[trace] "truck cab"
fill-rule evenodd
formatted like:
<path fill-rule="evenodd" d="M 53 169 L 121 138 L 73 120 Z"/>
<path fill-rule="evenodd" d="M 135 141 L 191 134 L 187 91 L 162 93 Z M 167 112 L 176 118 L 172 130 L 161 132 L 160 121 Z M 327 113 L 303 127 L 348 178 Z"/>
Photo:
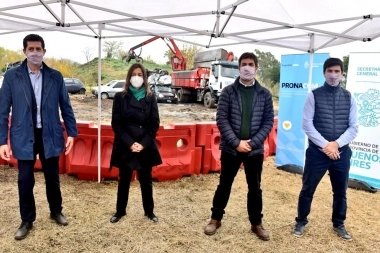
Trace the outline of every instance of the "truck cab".
<path fill-rule="evenodd" d="M 237 62 L 223 61 L 214 61 L 216 62 L 212 62 L 210 75 L 209 78 L 209 87 L 211 91 L 216 103 L 221 93 L 224 88 L 225 87 L 233 83 L 234 83 L 235 79 L 239 76 L 238 64 Z"/>

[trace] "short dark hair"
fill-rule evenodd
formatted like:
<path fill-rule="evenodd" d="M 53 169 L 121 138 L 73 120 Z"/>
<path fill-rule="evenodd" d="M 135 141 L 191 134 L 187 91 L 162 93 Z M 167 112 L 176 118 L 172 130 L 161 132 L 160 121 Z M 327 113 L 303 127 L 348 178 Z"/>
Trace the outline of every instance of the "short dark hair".
<path fill-rule="evenodd" d="M 40 35 L 34 34 L 30 34 L 26 36 L 23 40 L 23 48 L 26 49 L 27 47 L 27 42 L 41 42 L 42 49 L 45 49 L 45 44 L 43 39 Z"/>
<path fill-rule="evenodd" d="M 240 68 L 241 62 L 244 59 L 252 59 L 254 62 L 256 67 L 258 67 L 258 60 L 257 56 L 253 53 L 249 52 L 244 52 L 246 53 L 243 53 L 240 57 L 238 61 L 239 65 Z"/>
<path fill-rule="evenodd" d="M 323 73 L 325 73 L 326 69 L 333 66 L 340 66 L 342 74 L 343 72 L 343 62 L 338 58 L 329 58 L 324 62 L 323 69 Z"/>

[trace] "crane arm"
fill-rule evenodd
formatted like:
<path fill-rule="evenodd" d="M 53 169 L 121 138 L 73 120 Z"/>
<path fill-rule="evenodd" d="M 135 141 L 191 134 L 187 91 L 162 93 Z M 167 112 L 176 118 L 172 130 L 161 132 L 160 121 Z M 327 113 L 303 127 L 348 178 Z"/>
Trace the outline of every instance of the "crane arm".
<path fill-rule="evenodd" d="M 137 55 L 134 50 L 156 40 L 160 38 L 163 39 L 165 38 L 159 36 L 155 36 L 137 45 L 130 48 L 127 55 L 122 58 L 123 62 L 125 59 L 128 63 L 133 59 L 134 59 L 138 62 L 142 61 L 142 57 L 141 59 L 140 55 Z"/>
<path fill-rule="evenodd" d="M 137 45 L 130 48 L 127 55 L 121 59 L 124 61 L 125 59 L 128 63 L 133 59 L 134 59 L 138 62 L 142 61 L 142 58 L 138 55 L 136 54 L 134 50 L 145 45 L 150 43 L 158 39 L 163 39 L 166 44 L 174 55 L 171 57 L 171 61 L 172 69 L 174 71 L 182 70 L 186 70 L 186 66 L 187 60 L 182 54 L 180 50 L 172 38 L 168 38 L 166 39 L 170 41 L 171 45 L 166 41 L 164 37 L 159 36 L 155 36 Z"/>

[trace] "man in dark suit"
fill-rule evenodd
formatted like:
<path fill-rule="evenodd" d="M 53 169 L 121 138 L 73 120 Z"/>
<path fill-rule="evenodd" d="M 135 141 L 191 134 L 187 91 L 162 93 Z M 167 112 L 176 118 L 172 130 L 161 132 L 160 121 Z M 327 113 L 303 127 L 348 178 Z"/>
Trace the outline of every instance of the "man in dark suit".
<path fill-rule="evenodd" d="M 262 227 L 262 204 L 261 177 L 264 154 L 264 143 L 273 127 L 274 115 L 272 97 L 269 91 L 260 85 L 258 81 L 254 78 L 258 67 L 258 58 L 252 53 L 243 53 L 239 59 L 239 69 L 240 75 L 233 84 L 224 88 L 218 103 L 216 119 L 221 138 L 220 142 L 221 158 L 221 171 L 219 184 L 215 193 L 213 201 L 211 220 L 204 230 L 205 234 L 212 236 L 221 225 L 221 220 L 230 195 L 232 184 L 242 162 L 245 170 L 248 187 L 247 205 L 248 209 L 248 214 L 251 225 L 251 231 L 256 234 L 259 239 L 266 240 L 270 240 L 269 233 Z"/>
<path fill-rule="evenodd" d="M 61 225 L 69 224 L 62 213 L 62 201 L 59 177 L 59 157 L 62 152 L 69 153 L 73 145 L 74 139 L 77 135 L 76 122 L 67 91 L 61 73 L 48 67 L 43 61 L 43 57 L 46 51 L 43 38 L 35 34 L 30 34 L 23 39 L 23 51 L 26 56 L 26 60 L 19 67 L 11 69 L 6 72 L 0 94 L 0 157 L 5 160 L 10 160 L 10 149 L 8 145 L 8 120 L 11 107 L 12 109 L 10 132 L 10 142 L 13 156 L 18 160 L 18 185 L 20 212 L 22 222 L 15 235 L 16 240 L 25 239 L 36 218 L 36 210 L 33 190 L 35 182 L 34 175 L 34 167 L 37 153 L 41 161 L 45 179 L 47 200 L 49 204 L 51 218 Z M 60 121 L 59 108 L 65 124 L 68 137 L 65 146 L 64 139 L 64 130 Z"/>

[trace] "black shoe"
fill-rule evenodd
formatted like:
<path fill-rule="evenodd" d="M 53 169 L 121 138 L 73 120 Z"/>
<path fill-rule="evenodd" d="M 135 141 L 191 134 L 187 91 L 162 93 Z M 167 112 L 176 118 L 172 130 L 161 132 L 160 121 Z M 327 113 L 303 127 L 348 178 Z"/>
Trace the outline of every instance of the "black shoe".
<path fill-rule="evenodd" d="M 305 229 L 305 225 L 304 225 L 297 223 L 296 224 L 292 231 L 292 234 L 297 237 L 302 237 L 304 234 Z"/>
<path fill-rule="evenodd" d="M 68 222 L 62 213 L 57 213 L 59 214 L 50 214 L 50 218 L 54 220 L 55 220 L 56 223 L 63 226 L 67 226 L 68 224 Z"/>
<path fill-rule="evenodd" d="M 15 234 L 15 239 L 17 240 L 21 240 L 26 238 L 28 234 L 29 230 L 31 230 L 33 226 L 33 222 L 25 222 L 23 221 L 18 229 Z"/>
<path fill-rule="evenodd" d="M 116 223 L 125 215 L 120 215 L 117 213 L 116 213 L 111 217 L 110 222 L 112 223 Z"/>
<path fill-rule="evenodd" d="M 158 222 L 159 221 L 157 216 L 153 213 L 148 214 L 146 213 L 145 212 L 145 216 L 147 216 L 150 220 L 154 222 Z"/>
<path fill-rule="evenodd" d="M 333 230 L 337 233 L 339 237 L 341 237 L 343 240 L 350 241 L 352 240 L 352 236 L 348 233 L 344 225 L 342 225 L 338 227 L 333 227 Z"/>

